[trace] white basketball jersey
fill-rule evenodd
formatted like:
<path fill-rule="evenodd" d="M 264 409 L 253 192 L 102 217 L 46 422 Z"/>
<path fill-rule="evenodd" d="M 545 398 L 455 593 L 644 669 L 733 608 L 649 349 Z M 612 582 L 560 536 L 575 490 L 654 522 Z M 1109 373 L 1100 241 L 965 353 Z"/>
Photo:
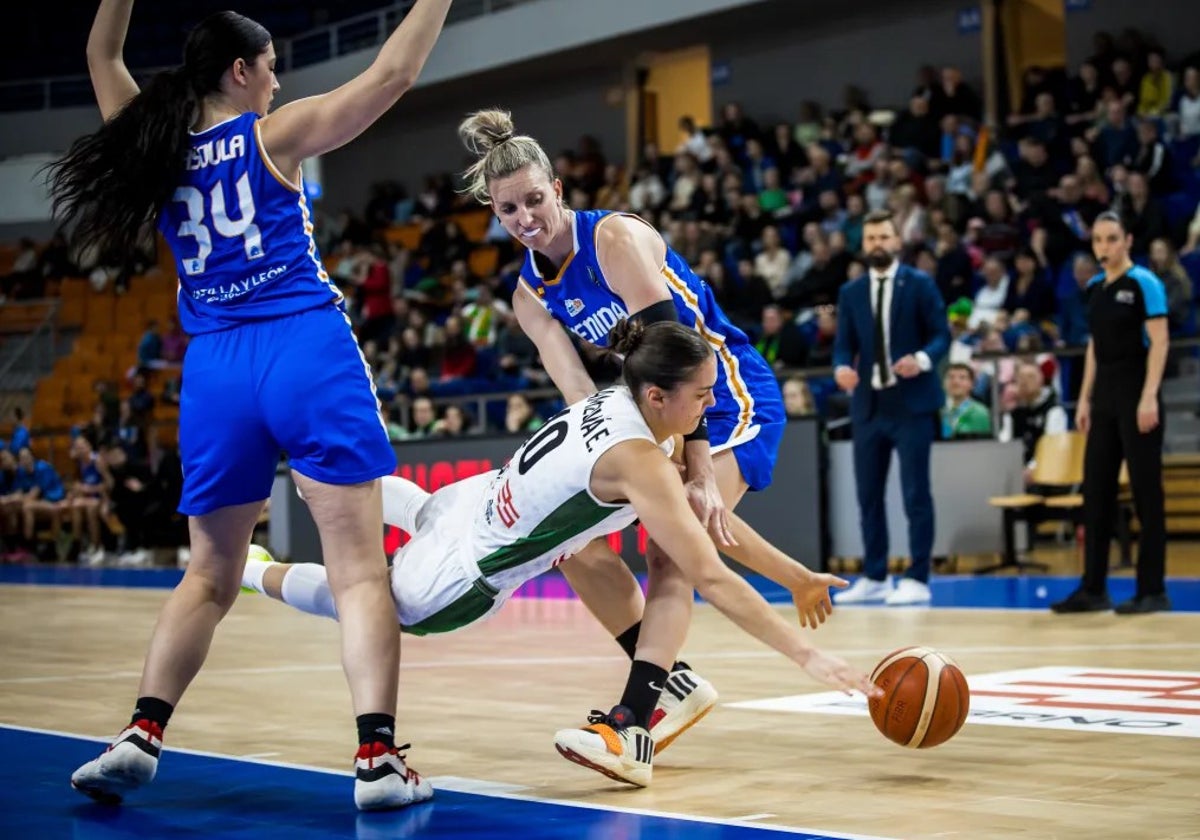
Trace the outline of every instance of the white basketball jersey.
<path fill-rule="evenodd" d="M 498 473 L 475 505 L 469 537 L 469 552 L 490 584 L 501 590 L 513 588 L 547 570 L 578 551 L 595 538 L 622 530 L 638 518 L 631 505 L 606 503 L 595 498 L 589 489 L 592 471 L 599 458 L 612 447 L 628 440 L 656 441 L 627 388 L 620 386 L 602 390 L 558 413 L 522 445 Z M 661 448 L 669 454 L 672 444 L 668 439 Z"/>

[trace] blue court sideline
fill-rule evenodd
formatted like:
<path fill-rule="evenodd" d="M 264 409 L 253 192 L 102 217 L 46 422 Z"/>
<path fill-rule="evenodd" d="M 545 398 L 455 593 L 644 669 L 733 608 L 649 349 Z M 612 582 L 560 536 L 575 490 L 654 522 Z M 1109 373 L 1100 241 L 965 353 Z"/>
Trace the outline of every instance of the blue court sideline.
<path fill-rule="evenodd" d="M 848 835 L 827 835 L 734 823 L 709 822 L 683 817 L 540 801 L 512 796 L 497 796 L 439 790 L 431 802 L 394 812 L 358 814 L 353 807 L 349 775 L 175 750 L 166 751 L 155 781 L 120 807 L 96 805 L 70 789 L 68 780 L 73 768 L 96 755 L 101 746 L 96 740 L 0 726 L 0 838 L 63 838 L 109 840 L 163 838 L 357 838 L 435 837 L 450 840 L 489 838 L 520 840 L 685 840 L 766 840 L 772 836 L 829 840 Z"/>
<path fill-rule="evenodd" d="M 1051 602 L 1067 596 L 1077 586 L 1078 578 L 1058 576 L 1012 576 L 934 575 L 930 583 L 936 607 L 980 608 L 1046 609 Z M 14 565 L 0 567 L 0 584 L 18 584 L 170 588 L 177 584 L 183 573 L 176 569 L 83 568 L 76 566 Z M 1175 611 L 1200 611 L 1200 578 L 1169 578 L 1167 586 Z M 516 593 L 519 597 L 572 598 L 573 594 L 560 574 L 549 573 L 527 583 Z M 750 574 L 746 579 L 771 603 L 786 603 L 791 597 L 782 587 L 760 576 Z M 1133 577 L 1110 577 L 1109 590 L 1114 603 L 1133 597 L 1135 582 Z"/>

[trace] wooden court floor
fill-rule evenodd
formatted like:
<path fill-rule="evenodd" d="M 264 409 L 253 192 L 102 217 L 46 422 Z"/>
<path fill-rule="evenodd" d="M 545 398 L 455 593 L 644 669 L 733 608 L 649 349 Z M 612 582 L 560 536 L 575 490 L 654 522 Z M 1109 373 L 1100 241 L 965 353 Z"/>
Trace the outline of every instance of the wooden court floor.
<path fill-rule="evenodd" d="M 404 639 L 398 740 L 412 742 L 411 763 L 425 774 L 507 783 L 538 797 L 722 818 L 752 818 L 760 823 L 895 838 L 1200 838 L 1200 738 L 1131 734 L 1104 723 L 1084 723 L 1070 730 L 969 723 L 952 742 L 930 751 L 909 751 L 883 740 L 867 717 L 743 709 L 724 705 L 823 691 L 799 669 L 745 636 L 710 607 L 698 607 L 685 656 L 720 689 L 723 704 L 657 759 L 653 784 L 646 790 L 627 789 L 559 758 L 551 744 L 555 729 L 582 723 L 589 709 L 611 706 L 623 685 L 626 662 L 590 616 L 574 601 L 515 601 L 487 625 L 440 638 Z M 348 768 L 354 738 L 348 696 L 339 665 L 336 625 L 255 596 L 242 596 L 219 632 L 207 665 L 180 707 L 166 736 L 170 746 L 340 769 Z M 0 722 L 91 735 L 112 735 L 127 720 L 148 635 L 166 591 L 60 587 L 0 586 Z M 1200 614 L 1058 617 L 1034 611 L 845 608 L 815 635 L 820 643 L 867 670 L 890 650 L 915 643 L 938 648 L 955 657 L 971 681 L 1000 672 L 1051 666 L 1192 674 L 1194 686 L 1174 696 L 1200 713 Z M 1102 722 L 1110 712 L 1066 712 Z"/>

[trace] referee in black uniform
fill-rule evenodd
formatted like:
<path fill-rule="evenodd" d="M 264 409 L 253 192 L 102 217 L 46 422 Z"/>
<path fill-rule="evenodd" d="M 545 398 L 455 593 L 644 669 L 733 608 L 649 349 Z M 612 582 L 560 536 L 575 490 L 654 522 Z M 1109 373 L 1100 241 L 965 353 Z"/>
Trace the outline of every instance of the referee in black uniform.
<path fill-rule="evenodd" d="M 1093 251 L 1104 271 L 1089 282 L 1087 305 L 1090 334 L 1083 381 L 1076 414 L 1076 426 L 1087 435 L 1084 472 L 1085 569 L 1080 587 L 1067 598 L 1050 606 L 1055 613 L 1103 611 L 1112 608 L 1106 587 L 1112 531 L 1117 517 L 1118 476 L 1122 460 L 1126 460 L 1141 531 L 1137 562 L 1137 583 L 1135 597 L 1114 607 L 1118 614 L 1149 613 L 1171 609 L 1165 589 L 1165 523 L 1162 466 L 1163 431 L 1160 386 L 1168 349 L 1167 308 L 1163 283 L 1153 273 L 1132 263 L 1129 254 L 1132 239 L 1118 213 L 1107 211 L 1096 218 L 1092 231 Z"/>

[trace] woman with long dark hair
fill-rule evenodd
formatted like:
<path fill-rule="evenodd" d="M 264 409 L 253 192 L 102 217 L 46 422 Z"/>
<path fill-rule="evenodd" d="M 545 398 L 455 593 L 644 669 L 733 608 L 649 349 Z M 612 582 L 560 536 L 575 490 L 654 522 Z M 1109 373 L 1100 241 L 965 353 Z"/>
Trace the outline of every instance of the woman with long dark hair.
<path fill-rule="evenodd" d="M 76 245 L 121 261 L 156 224 L 177 258 L 179 322 L 192 339 L 185 363 L 179 434 L 184 484 L 179 510 L 189 516 L 192 561 L 162 610 L 149 648 L 132 720 L 102 755 L 74 772 L 72 786 L 94 799 L 114 803 L 155 776 L 163 733 L 175 706 L 206 658 L 213 632 L 237 596 L 250 535 L 272 486 L 279 451 L 284 451 L 317 523 L 342 624 L 342 657 L 360 733 L 354 800 L 360 809 L 395 808 L 432 796 L 429 785 L 406 766 L 394 743 L 399 646 L 382 545 L 379 480 L 396 466 L 366 364 L 354 340 L 339 293 L 322 268 L 301 183 L 300 161 L 347 144 L 379 118 L 413 85 L 443 25 L 451 0 L 418 0 L 366 71 L 330 93 L 295 101 L 267 115 L 278 86 L 271 35 L 260 24 L 230 11 L 203 19 L 187 36 L 182 66 L 156 75 L 140 90 L 121 57 L 134 0 L 102 0 L 86 46 L 89 67 L 104 125 L 76 142 L 52 170 L 51 189 L 57 216 L 73 225 Z"/>

